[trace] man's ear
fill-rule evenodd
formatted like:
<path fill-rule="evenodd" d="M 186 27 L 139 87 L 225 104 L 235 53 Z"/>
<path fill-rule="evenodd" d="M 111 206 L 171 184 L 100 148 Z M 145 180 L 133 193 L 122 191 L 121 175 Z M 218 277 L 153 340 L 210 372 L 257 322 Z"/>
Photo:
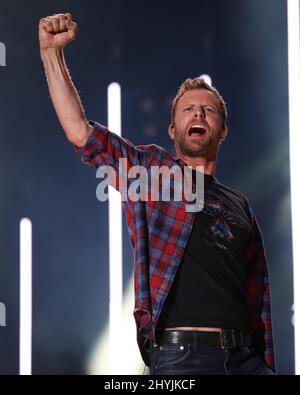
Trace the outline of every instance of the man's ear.
<path fill-rule="evenodd" d="M 228 128 L 226 125 L 224 129 L 221 133 L 220 138 L 220 142 L 222 142 L 226 139 L 228 132 Z"/>
<path fill-rule="evenodd" d="M 169 135 L 172 140 L 174 139 L 174 127 L 173 123 L 171 123 L 168 128 L 168 133 Z"/>

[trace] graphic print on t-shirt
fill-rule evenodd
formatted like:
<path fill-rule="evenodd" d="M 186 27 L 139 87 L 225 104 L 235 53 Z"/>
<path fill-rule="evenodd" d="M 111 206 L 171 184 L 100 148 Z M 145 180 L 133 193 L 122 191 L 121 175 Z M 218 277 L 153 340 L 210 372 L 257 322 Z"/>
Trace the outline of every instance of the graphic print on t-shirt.
<path fill-rule="evenodd" d="M 241 247 L 244 247 L 244 243 L 247 224 L 245 220 L 237 210 L 233 211 L 230 207 L 230 204 L 224 198 L 220 199 L 220 196 L 212 190 L 205 190 L 205 199 L 204 206 L 201 212 L 197 213 L 199 217 L 197 224 L 198 231 L 200 231 L 207 242 L 223 250 L 227 250 L 236 255 L 237 251 L 241 252 Z"/>

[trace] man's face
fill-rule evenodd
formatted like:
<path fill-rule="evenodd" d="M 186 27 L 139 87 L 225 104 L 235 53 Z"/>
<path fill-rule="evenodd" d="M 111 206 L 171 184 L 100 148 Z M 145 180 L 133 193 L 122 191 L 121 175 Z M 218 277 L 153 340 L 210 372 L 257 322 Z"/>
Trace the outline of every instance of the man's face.
<path fill-rule="evenodd" d="M 227 127 L 223 130 L 221 112 L 219 104 L 213 93 L 204 89 L 194 89 L 196 90 L 187 91 L 179 100 L 176 107 L 174 119 L 174 124 L 169 126 L 169 135 L 174 141 L 176 149 L 177 155 L 182 155 L 192 157 L 204 157 L 210 160 L 214 160 L 216 156 L 220 142 L 224 140 L 227 134 Z"/>

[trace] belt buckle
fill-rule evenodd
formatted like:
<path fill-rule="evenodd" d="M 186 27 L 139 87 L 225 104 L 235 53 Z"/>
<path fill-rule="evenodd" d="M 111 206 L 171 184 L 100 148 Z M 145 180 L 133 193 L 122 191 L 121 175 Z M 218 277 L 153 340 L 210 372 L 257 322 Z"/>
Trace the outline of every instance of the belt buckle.
<path fill-rule="evenodd" d="M 236 346 L 236 338 L 234 329 L 221 329 L 220 334 L 221 347 L 223 350 L 234 349 Z"/>

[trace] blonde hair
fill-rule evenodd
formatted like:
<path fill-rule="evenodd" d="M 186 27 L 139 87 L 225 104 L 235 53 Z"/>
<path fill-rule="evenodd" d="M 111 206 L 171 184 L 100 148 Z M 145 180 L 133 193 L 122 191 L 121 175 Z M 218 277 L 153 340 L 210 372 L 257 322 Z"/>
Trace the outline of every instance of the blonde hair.
<path fill-rule="evenodd" d="M 180 98 L 188 91 L 199 89 L 204 89 L 209 91 L 213 93 L 219 104 L 222 120 L 222 127 L 225 129 L 227 123 L 227 119 L 228 115 L 226 105 L 224 99 L 215 87 L 213 87 L 206 83 L 204 79 L 200 77 L 197 77 L 193 79 L 189 78 L 184 81 L 181 85 L 174 99 L 173 100 L 171 114 L 171 120 L 173 124 L 175 115 L 176 107 Z"/>

